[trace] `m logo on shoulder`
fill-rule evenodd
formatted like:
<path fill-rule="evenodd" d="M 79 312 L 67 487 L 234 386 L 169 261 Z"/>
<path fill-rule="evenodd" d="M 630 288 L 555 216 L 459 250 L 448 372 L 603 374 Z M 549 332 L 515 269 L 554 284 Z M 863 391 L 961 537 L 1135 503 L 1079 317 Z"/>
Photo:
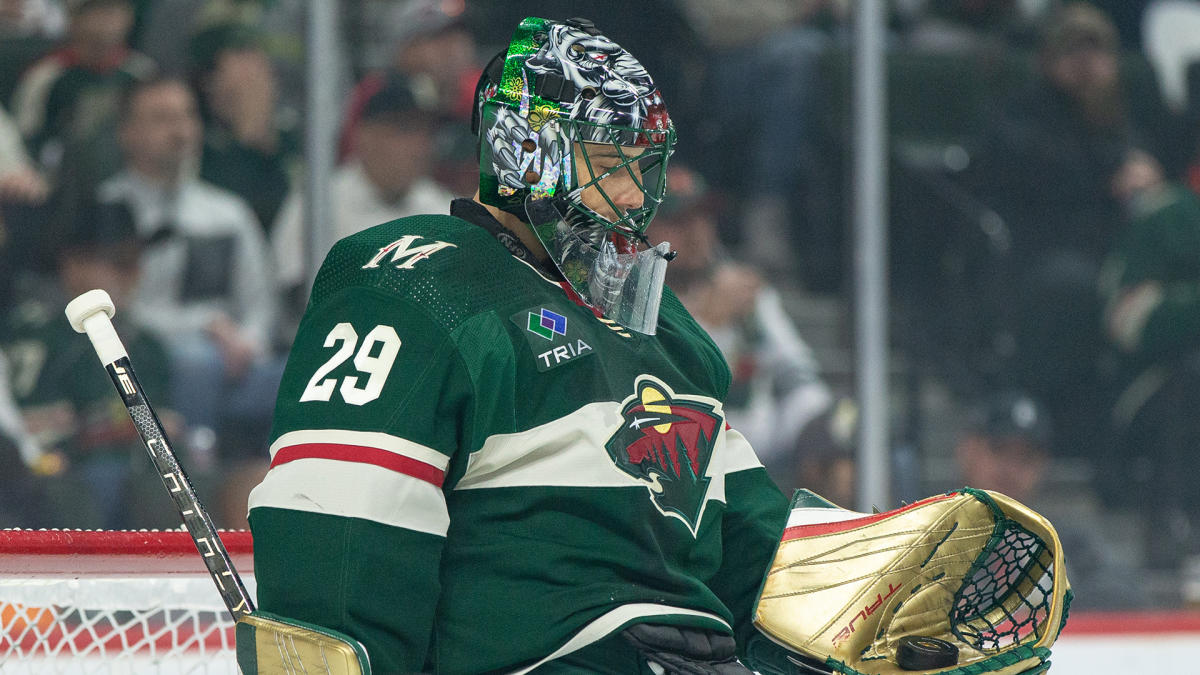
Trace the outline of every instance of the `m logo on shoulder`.
<path fill-rule="evenodd" d="M 440 241 L 436 241 L 416 246 L 412 244 L 422 237 L 415 235 L 406 235 L 401 238 L 379 249 L 375 255 L 362 269 L 378 268 L 384 260 L 390 255 L 390 263 L 395 263 L 395 269 L 412 269 L 417 262 L 427 259 L 435 253 L 447 248 L 456 248 L 458 245 Z"/>

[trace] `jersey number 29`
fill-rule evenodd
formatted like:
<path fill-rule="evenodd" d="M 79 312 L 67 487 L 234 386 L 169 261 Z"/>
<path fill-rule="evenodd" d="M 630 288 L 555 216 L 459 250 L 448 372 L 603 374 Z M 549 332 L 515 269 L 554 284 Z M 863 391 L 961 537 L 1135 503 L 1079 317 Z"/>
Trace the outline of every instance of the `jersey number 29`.
<path fill-rule="evenodd" d="M 330 401 L 339 379 L 325 377 L 353 355 L 353 362 L 355 369 L 367 375 L 366 383 L 359 387 L 359 375 L 347 375 L 342 378 L 339 391 L 346 403 L 360 406 L 378 398 L 385 384 L 402 343 L 393 327 L 386 325 L 377 325 L 366 335 L 357 351 L 358 336 L 351 323 L 343 322 L 337 324 L 326 337 L 323 347 L 331 348 L 340 343 L 339 349 L 313 375 L 300 398 L 300 402 L 313 401 Z"/>

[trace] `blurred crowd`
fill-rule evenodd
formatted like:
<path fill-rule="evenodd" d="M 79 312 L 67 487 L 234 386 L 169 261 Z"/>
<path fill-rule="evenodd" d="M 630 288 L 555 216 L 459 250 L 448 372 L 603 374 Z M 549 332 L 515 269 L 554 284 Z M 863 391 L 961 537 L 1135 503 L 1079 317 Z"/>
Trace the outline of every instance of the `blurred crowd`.
<path fill-rule="evenodd" d="M 896 445 L 920 445 L 919 429 L 935 425 L 959 432 L 954 447 L 917 449 L 927 463 L 957 458 L 955 481 L 1011 492 L 1036 506 L 1061 483 L 1145 524 L 1145 541 L 1091 542 L 1079 550 L 1135 550 L 1119 560 L 1079 553 L 1097 589 L 1131 564 L 1177 572 L 1200 560 L 1200 492 L 1189 483 L 1200 468 L 1200 418 L 1190 408 L 1200 386 L 1200 1 L 894 0 L 888 3 L 889 230 L 894 343 L 909 379 L 948 390 L 962 419 L 931 419 L 916 397 L 900 405 Z M 309 4 L 301 0 L 0 0 L 0 526 L 110 528 L 173 527 L 178 523 L 89 345 L 62 318 L 66 301 L 90 287 L 108 289 L 137 371 L 196 485 L 222 527 L 245 526 L 245 494 L 263 473 L 275 389 L 313 274 L 304 190 L 304 34 Z M 729 420 L 746 433 L 783 489 L 808 486 L 843 504 L 854 501 L 855 406 L 849 378 L 831 374 L 796 322 L 807 298 L 846 298 L 853 252 L 848 232 L 852 3 L 848 0 L 744 0 L 600 1 L 343 0 L 338 3 L 342 53 L 331 59 L 343 100 L 336 169 L 327 186 L 336 238 L 404 215 L 446 211 L 451 198 L 475 193 L 479 166 L 469 123 L 478 71 L 524 15 L 590 17 L 654 72 L 680 133 L 667 197 L 649 234 L 679 250 L 667 281 L 715 339 L 732 367 Z M 1137 593 L 1100 591 L 1112 604 L 1137 605 Z M 1083 471 L 1070 477 L 1048 475 L 1065 460 Z"/>

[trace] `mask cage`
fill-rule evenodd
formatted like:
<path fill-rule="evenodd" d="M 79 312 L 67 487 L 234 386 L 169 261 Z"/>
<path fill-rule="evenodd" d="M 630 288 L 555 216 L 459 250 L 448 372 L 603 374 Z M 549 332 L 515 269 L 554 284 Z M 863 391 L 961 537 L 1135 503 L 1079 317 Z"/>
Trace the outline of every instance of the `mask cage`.
<path fill-rule="evenodd" d="M 676 138 L 673 126 L 662 129 L 634 129 L 629 127 L 575 120 L 561 120 L 562 126 L 570 136 L 573 148 L 578 148 L 578 154 L 573 154 L 572 161 L 578 156 L 582 158 L 584 166 L 575 166 L 573 173 L 578 183 L 567 196 L 571 210 L 585 218 L 592 225 L 646 244 L 645 231 L 661 204 L 666 193 L 666 169 Z M 623 171 L 644 197 L 641 206 L 627 211 L 620 208 L 604 188 L 602 181 Z M 582 198 L 584 191 L 593 186 L 618 219 L 613 221 L 584 204 Z M 616 153 L 616 164 L 597 173 L 596 152 L 607 152 L 611 147 Z M 643 152 L 633 156 L 629 151 L 631 147 L 644 148 Z"/>

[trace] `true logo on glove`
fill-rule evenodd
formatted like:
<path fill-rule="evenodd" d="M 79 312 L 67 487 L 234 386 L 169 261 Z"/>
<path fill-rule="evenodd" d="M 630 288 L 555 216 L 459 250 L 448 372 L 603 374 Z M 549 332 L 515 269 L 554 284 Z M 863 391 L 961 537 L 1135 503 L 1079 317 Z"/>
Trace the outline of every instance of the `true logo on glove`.
<path fill-rule="evenodd" d="M 846 626 L 842 628 L 834 638 L 833 643 L 836 648 L 840 647 L 843 642 L 848 639 L 855 630 L 854 623 L 860 619 L 864 620 L 875 613 L 879 609 L 883 602 L 890 598 L 897 591 L 902 587 L 893 586 L 889 581 L 889 589 L 887 594 L 878 593 L 876 600 L 872 603 L 863 607 L 858 614 L 854 616 Z"/>

